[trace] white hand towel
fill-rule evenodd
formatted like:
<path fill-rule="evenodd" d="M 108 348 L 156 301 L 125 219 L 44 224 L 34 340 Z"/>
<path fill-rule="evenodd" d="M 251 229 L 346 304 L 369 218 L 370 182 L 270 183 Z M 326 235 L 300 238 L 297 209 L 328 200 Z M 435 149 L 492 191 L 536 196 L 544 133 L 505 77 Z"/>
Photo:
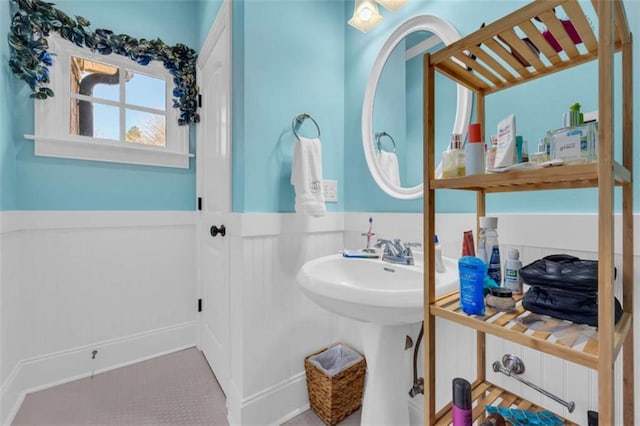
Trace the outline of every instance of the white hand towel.
<path fill-rule="evenodd" d="M 400 178 L 398 160 L 396 154 L 394 153 L 383 151 L 378 151 L 378 158 L 379 164 L 383 174 L 387 176 L 389 182 L 397 186 L 400 186 Z"/>
<path fill-rule="evenodd" d="M 292 164 L 291 179 L 291 184 L 294 186 L 296 195 L 295 202 L 295 211 L 301 213 L 316 217 L 324 216 L 326 212 L 325 201 L 323 191 L 322 160 L 321 144 L 319 139 L 311 139 L 300 137 L 295 146 Z"/>

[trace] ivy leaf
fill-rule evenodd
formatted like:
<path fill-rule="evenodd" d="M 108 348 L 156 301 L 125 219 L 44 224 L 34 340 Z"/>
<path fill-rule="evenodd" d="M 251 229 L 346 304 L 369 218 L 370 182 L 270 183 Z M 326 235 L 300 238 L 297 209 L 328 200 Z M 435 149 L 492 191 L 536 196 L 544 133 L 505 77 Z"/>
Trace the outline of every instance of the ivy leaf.
<path fill-rule="evenodd" d="M 90 26 L 90 21 L 81 16 L 76 15 L 76 19 L 78 23 L 81 27 L 86 27 Z"/>

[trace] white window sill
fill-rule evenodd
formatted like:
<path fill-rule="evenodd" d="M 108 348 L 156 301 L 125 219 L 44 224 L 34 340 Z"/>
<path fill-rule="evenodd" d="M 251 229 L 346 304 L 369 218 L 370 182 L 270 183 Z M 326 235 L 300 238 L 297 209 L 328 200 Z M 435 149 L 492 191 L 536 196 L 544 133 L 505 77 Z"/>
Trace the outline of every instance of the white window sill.
<path fill-rule="evenodd" d="M 36 156 L 40 156 L 75 159 L 99 161 L 164 167 L 189 168 L 189 158 L 194 158 L 195 154 L 174 152 L 156 148 L 139 145 L 125 145 L 118 142 L 85 141 L 55 138 L 33 135 L 24 135 L 25 139 L 34 140 L 34 152 Z"/>

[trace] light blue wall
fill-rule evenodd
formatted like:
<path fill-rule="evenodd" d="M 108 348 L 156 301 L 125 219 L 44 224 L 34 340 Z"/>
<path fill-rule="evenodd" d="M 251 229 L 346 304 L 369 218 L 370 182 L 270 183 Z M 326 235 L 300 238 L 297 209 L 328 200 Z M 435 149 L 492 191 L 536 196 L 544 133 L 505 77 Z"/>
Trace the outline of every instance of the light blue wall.
<path fill-rule="evenodd" d="M 12 116 L 14 92 L 13 85 L 13 79 L 8 65 L 9 55 L 9 48 L 5 38 L 0 43 L 0 162 L 0 210 L 14 210 L 17 208 L 16 199 L 16 171 L 15 167 L 16 145 L 13 133 L 13 120 Z M 10 9 L 8 0 L 0 0 L 0 37 L 5 37 L 9 30 L 10 22 Z"/>
<path fill-rule="evenodd" d="M 291 162 L 295 139 L 291 129 L 292 118 L 299 113 L 308 112 L 316 119 L 322 131 L 323 173 L 324 179 L 338 179 L 339 204 L 328 204 L 328 211 L 342 211 L 345 195 L 343 183 L 344 163 L 344 35 L 346 19 L 342 2 L 319 0 L 293 1 L 233 1 L 233 67 L 233 210 L 239 212 L 291 212 L 294 208 L 294 192 L 290 182 Z M 305 122 L 301 130 L 302 135 L 315 136 L 315 128 L 311 122 Z"/>
<path fill-rule="evenodd" d="M 33 102 L 28 98 L 29 92 L 25 84 L 10 77 L 15 83 L 15 90 L 9 98 L 14 99 L 8 116 L 15 124 L 13 138 L 3 141 L 0 157 L 4 182 L 5 173 L 12 174 L 15 169 L 17 183 L 12 185 L 16 192 L 16 204 L 1 205 L 3 209 L 16 208 L 22 210 L 191 210 L 195 204 L 195 173 L 192 159 L 190 169 L 178 169 L 38 157 L 33 155 L 33 142 L 24 140 L 21 135 L 33 133 Z M 183 43 L 197 49 L 199 45 L 198 28 L 193 23 L 197 21 L 196 3 L 189 1 L 172 2 L 126 1 L 63 1 L 57 1 L 57 7 L 70 15 L 80 15 L 90 20 L 94 29 L 101 27 L 128 34 L 138 38 L 160 38 L 168 44 Z M 6 25 L 8 18 L 3 15 L 2 26 Z M 5 112 L 4 105 L 0 105 L 0 113 Z M 2 90 L 9 90 L 5 81 Z M 3 50 L 7 41 L 2 41 Z M 2 0 L 2 11 L 6 2 Z M 7 61 L 3 59 L 3 70 Z"/>
<path fill-rule="evenodd" d="M 451 22 L 463 36 L 477 29 L 483 21 L 489 23 L 527 3 L 527 1 L 506 0 L 502 1 L 435 0 L 427 2 L 410 2 L 394 15 L 383 10 L 384 22 L 366 34 L 347 28 L 346 38 L 345 139 L 345 163 L 350 165 L 345 171 L 347 201 L 345 207 L 346 211 L 388 211 L 393 212 L 422 211 L 422 199 L 410 201 L 395 200 L 378 189 L 370 175 L 364 160 L 359 127 L 362 100 L 367 77 L 377 53 L 384 41 L 402 21 L 419 14 L 435 14 Z M 597 63 L 588 64 L 487 97 L 487 134 L 495 133 L 495 125 L 502 118 L 512 112 L 516 113 L 518 133 L 530 141 L 530 150 L 534 149 L 536 140 L 548 130 L 560 127 L 562 115 L 572 103 L 579 101 L 586 112 L 597 108 Z M 594 190 L 575 190 L 571 191 L 550 191 L 546 193 L 526 193 L 489 196 L 487 208 L 491 211 L 517 212 L 522 211 L 555 212 L 594 212 L 598 206 Z M 475 207 L 475 197 L 471 194 L 449 191 L 439 191 L 436 196 L 439 210 L 445 212 L 471 212 Z M 444 107 L 446 101 L 437 93 L 436 98 L 436 133 L 441 128 L 450 130 L 453 112 Z M 624 1 L 632 31 L 640 34 L 640 1 Z M 616 117 L 620 118 L 620 77 L 616 75 Z M 638 69 L 640 44 L 634 43 L 634 69 Z M 446 148 L 446 141 L 438 139 L 437 153 Z M 640 206 L 638 199 L 640 188 L 636 188 L 635 207 Z M 639 89 L 636 82 L 633 99 L 638 99 Z M 635 126 L 635 140 L 640 136 L 639 126 Z M 636 151 L 634 164 L 638 167 L 639 155 Z M 352 5 L 346 4 L 346 11 L 352 10 Z M 619 124 L 615 133 L 619 141 Z"/>
<path fill-rule="evenodd" d="M 215 20 L 223 2 L 222 0 L 198 0 L 196 12 L 198 27 L 198 43 L 194 45 L 197 50 L 201 48 L 205 41 L 211 27 Z"/>

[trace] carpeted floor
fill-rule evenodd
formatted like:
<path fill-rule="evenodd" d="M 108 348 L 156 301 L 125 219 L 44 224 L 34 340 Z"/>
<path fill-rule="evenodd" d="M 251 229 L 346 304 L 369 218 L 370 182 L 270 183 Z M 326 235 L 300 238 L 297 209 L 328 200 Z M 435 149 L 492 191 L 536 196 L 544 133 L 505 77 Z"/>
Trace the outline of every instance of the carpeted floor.
<path fill-rule="evenodd" d="M 206 425 L 219 426 L 228 425 L 225 403 L 225 397 L 201 352 L 192 348 L 111 371 L 50 388 L 27 395 L 12 424 L 16 426 L 29 425 L 35 426 L 110 425 Z M 319 426 L 323 424 L 314 413 L 308 411 L 285 423 L 290 426 Z M 343 426 L 360 424 L 360 411 L 341 422 Z"/>

